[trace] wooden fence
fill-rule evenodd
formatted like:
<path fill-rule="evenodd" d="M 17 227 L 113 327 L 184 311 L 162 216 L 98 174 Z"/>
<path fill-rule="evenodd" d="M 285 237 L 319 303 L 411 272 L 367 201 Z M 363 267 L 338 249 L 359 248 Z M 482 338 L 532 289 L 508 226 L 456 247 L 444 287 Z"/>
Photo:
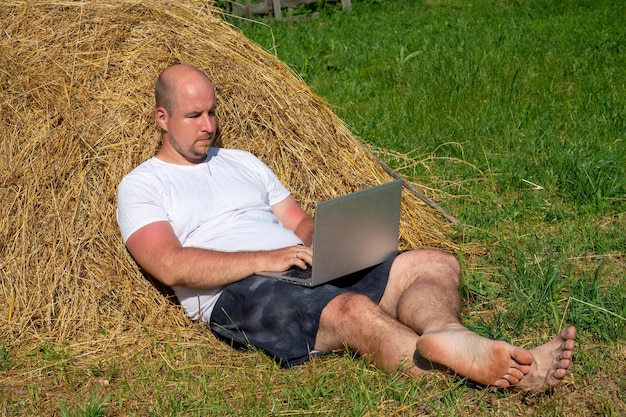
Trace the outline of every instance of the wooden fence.
<path fill-rule="evenodd" d="M 235 13 L 249 17 L 256 14 L 265 15 L 272 13 L 276 20 L 282 20 L 282 8 L 294 8 L 304 4 L 313 4 L 318 2 L 320 0 L 264 0 L 253 3 L 252 0 L 234 0 L 232 3 L 232 8 Z M 344 11 L 350 11 L 352 7 L 351 0 L 332 0 L 335 1 L 341 1 L 342 7 Z"/>

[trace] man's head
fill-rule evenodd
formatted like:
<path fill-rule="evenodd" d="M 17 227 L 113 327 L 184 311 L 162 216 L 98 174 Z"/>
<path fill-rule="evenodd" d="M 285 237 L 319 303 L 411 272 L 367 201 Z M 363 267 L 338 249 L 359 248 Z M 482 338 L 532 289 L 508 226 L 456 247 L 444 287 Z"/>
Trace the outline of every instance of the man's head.
<path fill-rule="evenodd" d="M 155 115 L 156 120 L 161 128 L 163 136 L 163 143 L 157 155 L 161 159 L 167 162 L 185 165 L 192 165 L 203 161 L 213 142 L 217 127 L 217 123 L 215 114 L 216 106 L 215 91 L 212 83 L 206 75 L 194 67 L 183 65 L 175 65 L 162 72 L 157 81 L 155 89 L 156 108 Z"/>

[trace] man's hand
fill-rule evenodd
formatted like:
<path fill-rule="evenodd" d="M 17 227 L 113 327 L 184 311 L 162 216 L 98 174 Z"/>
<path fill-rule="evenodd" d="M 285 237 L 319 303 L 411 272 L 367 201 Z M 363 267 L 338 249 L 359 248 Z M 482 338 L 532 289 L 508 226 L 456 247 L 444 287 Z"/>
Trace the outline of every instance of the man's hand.
<path fill-rule="evenodd" d="M 261 264 L 261 269 L 254 272 L 271 271 L 278 272 L 287 270 L 293 266 L 297 266 L 303 269 L 307 269 L 307 264 L 312 266 L 313 254 L 313 248 L 302 245 L 293 246 L 266 252 L 263 261 L 268 262 L 265 264 Z"/>

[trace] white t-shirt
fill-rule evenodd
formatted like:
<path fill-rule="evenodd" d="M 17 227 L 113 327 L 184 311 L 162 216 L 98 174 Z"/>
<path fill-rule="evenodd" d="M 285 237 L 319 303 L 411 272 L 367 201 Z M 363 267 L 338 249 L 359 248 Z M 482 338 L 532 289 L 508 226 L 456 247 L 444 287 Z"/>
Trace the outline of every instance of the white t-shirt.
<path fill-rule="evenodd" d="M 211 148 L 206 160 L 201 164 L 190 166 L 172 164 L 153 158 L 138 166 L 123 179 L 118 190 L 117 218 L 124 244 L 134 232 L 151 223 L 167 220 L 171 224 L 178 239 L 184 247 L 194 247 L 228 252 L 276 249 L 302 243 L 292 231 L 284 227 L 273 214 L 271 206 L 287 198 L 290 193 L 264 163 L 248 152 L 231 149 Z M 222 288 L 215 288 L 202 290 L 172 287 L 189 318 L 208 320 Z"/>

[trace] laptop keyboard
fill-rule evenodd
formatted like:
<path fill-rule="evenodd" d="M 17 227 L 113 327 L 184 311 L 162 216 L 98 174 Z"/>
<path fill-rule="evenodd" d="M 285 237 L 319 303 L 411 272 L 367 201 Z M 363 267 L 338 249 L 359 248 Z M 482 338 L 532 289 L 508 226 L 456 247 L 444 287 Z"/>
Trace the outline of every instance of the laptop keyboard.
<path fill-rule="evenodd" d="M 304 280 L 310 279 L 312 275 L 312 267 L 307 265 L 307 269 L 301 269 L 301 268 L 297 266 L 293 266 L 289 269 L 287 271 L 286 270 L 284 275 L 289 277 L 292 278 Z"/>

